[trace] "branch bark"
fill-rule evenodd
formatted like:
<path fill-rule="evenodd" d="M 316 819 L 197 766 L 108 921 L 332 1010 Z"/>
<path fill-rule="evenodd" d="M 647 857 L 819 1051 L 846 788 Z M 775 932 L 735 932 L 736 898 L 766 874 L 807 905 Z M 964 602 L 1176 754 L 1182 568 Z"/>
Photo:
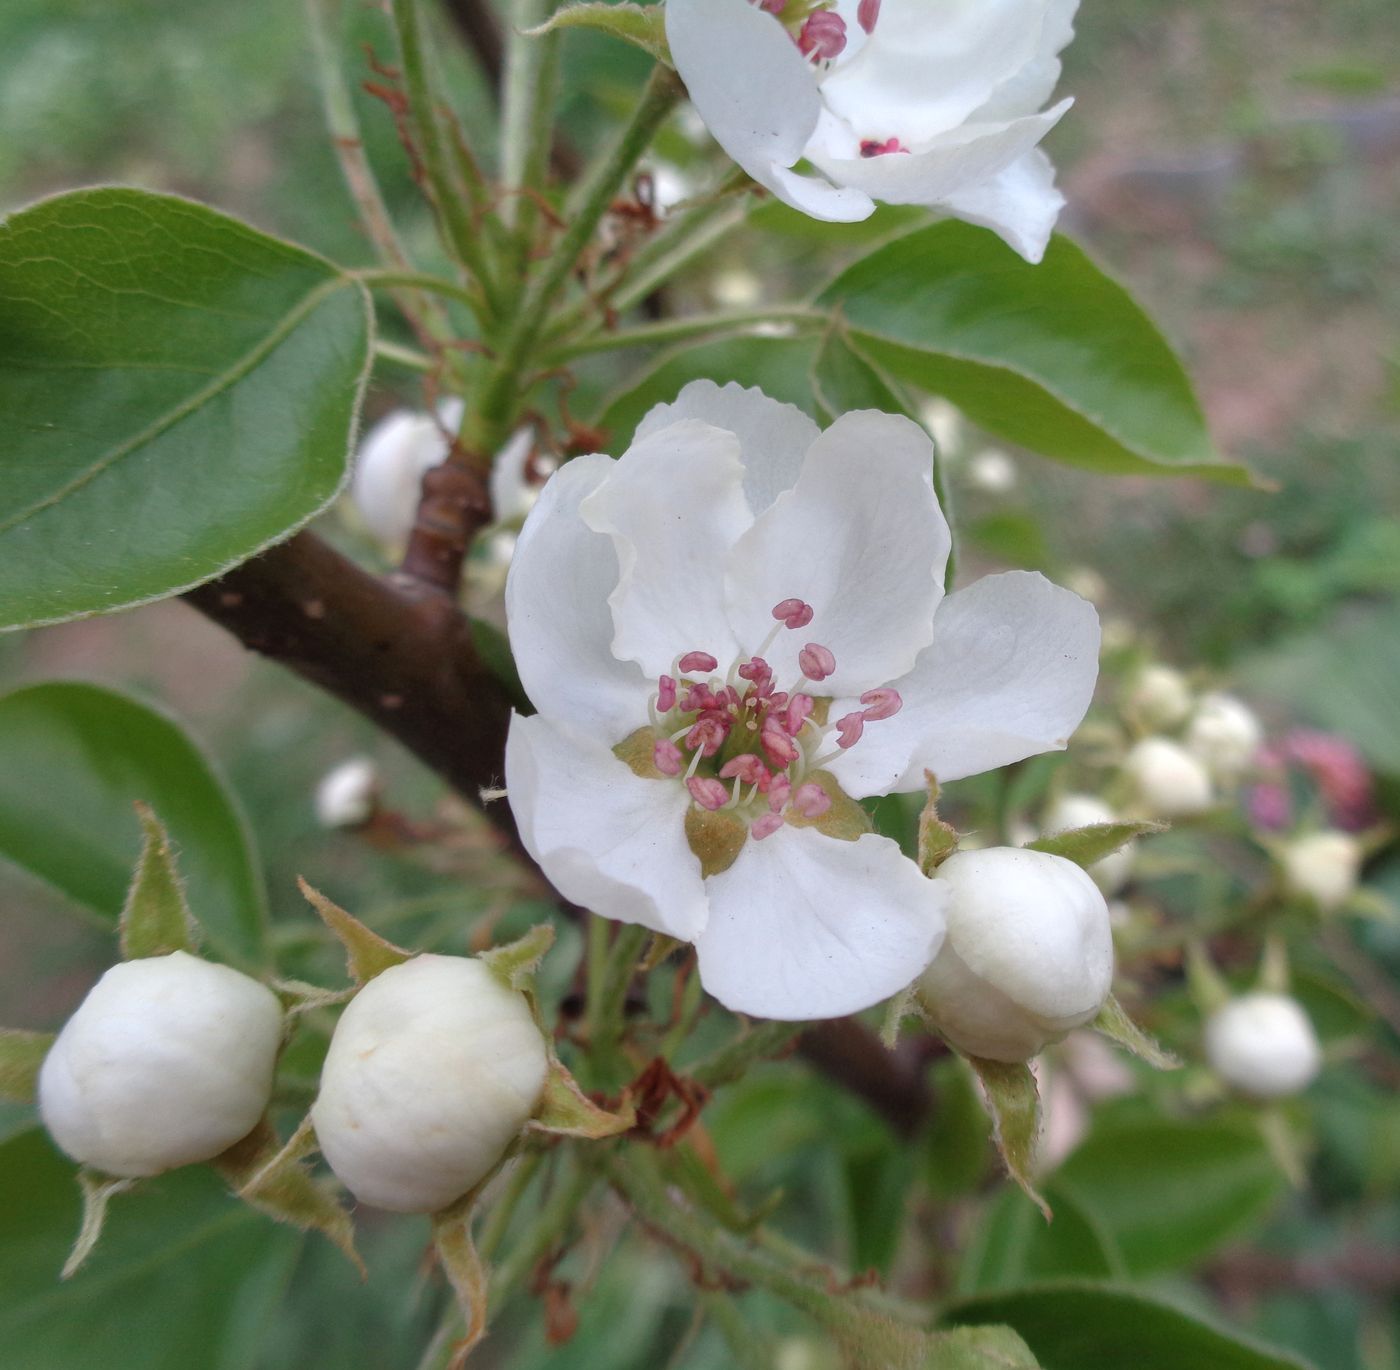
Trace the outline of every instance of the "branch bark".
<path fill-rule="evenodd" d="M 799 1042 L 799 1054 L 818 1070 L 866 1102 L 901 1138 L 915 1136 L 930 1111 L 932 1100 L 925 1077 L 925 1054 L 903 1049 L 887 1050 L 874 1032 L 855 1019 L 847 1018 L 819 1022 L 807 1028 Z"/>

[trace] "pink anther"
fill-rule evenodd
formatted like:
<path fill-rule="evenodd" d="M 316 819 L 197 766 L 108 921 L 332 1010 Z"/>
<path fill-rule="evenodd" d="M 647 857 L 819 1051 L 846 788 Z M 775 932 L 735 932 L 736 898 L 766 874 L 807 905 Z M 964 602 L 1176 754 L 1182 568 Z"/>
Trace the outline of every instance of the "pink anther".
<path fill-rule="evenodd" d="M 659 712 L 667 713 L 674 709 L 677 699 L 677 681 L 669 675 L 662 675 L 659 679 L 658 685 L 657 706 Z"/>
<path fill-rule="evenodd" d="M 707 685 L 701 684 L 689 687 L 680 702 L 682 712 L 691 713 L 722 707 L 724 701 L 715 695 Z"/>
<path fill-rule="evenodd" d="M 838 720 L 835 725 L 839 734 L 837 745 L 843 749 L 848 749 L 859 741 L 863 732 L 865 719 L 861 712 L 857 711 L 848 714 Z"/>
<path fill-rule="evenodd" d="M 729 801 L 729 791 L 722 782 L 713 777 L 696 777 L 688 778 L 685 783 L 697 805 L 709 811 L 716 811 L 724 807 Z"/>
<path fill-rule="evenodd" d="M 765 721 L 760 736 L 760 742 L 762 749 L 774 766 L 783 769 L 798 759 L 800 752 L 792 738 L 785 732 L 777 719 L 771 717 Z"/>
<path fill-rule="evenodd" d="M 824 788 L 815 782 L 809 781 L 797 787 L 791 798 L 791 807 L 804 817 L 811 819 L 819 818 L 830 809 L 832 800 Z"/>
<path fill-rule="evenodd" d="M 746 753 L 733 758 L 723 765 L 719 773 L 722 779 L 740 779 L 742 783 L 750 785 L 761 785 L 769 775 L 768 769 L 756 754 Z"/>
<path fill-rule="evenodd" d="M 760 841 L 770 836 L 784 825 L 784 819 L 780 813 L 769 812 L 762 815 L 750 825 L 750 832 L 755 841 Z"/>
<path fill-rule="evenodd" d="M 881 6 L 881 0 L 860 0 L 857 12 L 857 21 L 862 30 L 868 34 L 873 32 L 879 17 Z M 779 3 L 785 4 L 787 0 L 779 0 Z"/>
<path fill-rule="evenodd" d="M 829 10 L 820 10 L 811 14 L 804 24 L 797 38 L 798 48 L 804 55 L 813 56 L 820 60 L 832 60 L 844 50 L 847 41 L 845 22 L 838 14 Z"/>
<path fill-rule="evenodd" d="M 718 664 L 717 659 L 711 654 L 699 651 L 691 651 L 682 656 L 678 663 L 678 668 L 683 674 L 698 673 L 707 673 L 715 670 Z"/>
<path fill-rule="evenodd" d="M 810 605 L 798 598 L 787 598 L 773 607 L 772 616 L 790 629 L 798 629 L 809 625 L 814 616 L 814 611 Z"/>
<path fill-rule="evenodd" d="M 878 721 L 890 718 L 899 712 L 902 707 L 902 698 L 898 692 L 889 688 L 880 688 L 867 691 L 860 696 L 860 704 L 867 706 L 861 711 L 865 721 Z"/>
<path fill-rule="evenodd" d="M 774 813 L 780 813 L 786 806 L 791 795 L 792 788 L 790 780 L 784 775 L 777 775 L 772 781 L 768 791 L 768 799 L 770 810 Z"/>
<path fill-rule="evenodd" d="M 683 768 L 682 752 L 670 739 L 660 739 L 655 743 L 653 751 L 653 761 L 656 769 L 666 776 L 678 776 Z"/>
<path fill-rule="evenodd" d="M 777 15 L 782 13 L 786 7 L 787 0 L 759 0 L 759 8 L 767 12 Z"/>
<path fill-rule="evenodd" d="M 894 153 L 906 153 L 910 150 L 904 146 L 897 137 L 892 137 L 883 141 L 872 139 L 866 139 L 861 141 L 859 149 L 861 157 L 867 159 Z"/>
<path fill-rule="evenodd" d="M 804 677 L 818 683 L 830 676 L 836 670 L 836 660 L 830 649 L 815 643 L 809 643 L 798 653 L 798 663 Z"/>
<path fill-rule="evenodd" d="M 783 714 L 783 724 L 787 732 L 795 739 L 798 735 L 806 719 L 813 713 L 814 701 L 812 697 L 803 693 L 795 693 L 789 700 Z"/>
<path fill-rule="evenodd" d="M 691 751 L 700 750 L 704 756 L 709 757 L 717 753 L 726 739 L 729 729 L 724 720 L 712 714 L 706 714 L 696 721 L 685 737 L 685 744 Z"/>

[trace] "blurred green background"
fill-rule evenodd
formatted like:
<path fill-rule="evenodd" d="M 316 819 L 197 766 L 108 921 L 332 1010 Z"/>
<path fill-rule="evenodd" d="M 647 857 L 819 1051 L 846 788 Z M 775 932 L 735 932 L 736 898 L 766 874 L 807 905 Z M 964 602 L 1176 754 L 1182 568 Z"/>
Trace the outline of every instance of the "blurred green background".
<path fill-rule="evenodd" d="M 1393 0 L 1231 0 L 1085 0 L 1062 86 L 1078 103 L 1049 142 L 1070 205 L 1062 225 L 1133 288 L 1188 360 L 1219 443 L 1276 488 L 1232 491 L 1188 481 L 1098 478 L 959 434 L 947 462 L 970 575 L 982 566 L 1027 565 L 1093 590 L 1104 616 L 1181 668 L 1207 667 L 1244 693 L 1275 727 L 1302 721 L 1348 735 L 1394 792 L 1400 769 L 1400 210 L 1400 28 Z M 0 7 L 0 213 L 70 186 L 120 181 L 194 196 L 351 264 L 370 258 L 323 134 L 301 8 L 278 0 L 209 7 L 179 0 L 6 0 Z M 317 829 L 309 798 L 317 778 L 338 759 L 366 750 L 386 767 L 396 807 L 425 813 L 439 796 L 435 782 L 356 717 L 241 650 L 183 604 L 172 603 L 0 640 L 0 688 L 59 675 L 102 680 L 165 702 L 215 755 L 252 817 L 275 915 L 298 915 L 297 873 L 359 910 L 419 900 L 424 914 L 464 923 L 490 900 L 439 872 Z M 1302 1289 L 1215 1251 L 1206 1285 L 1187 1286 L 1177 1274 L 1197 1253 L 1141 1265 L 1179 1295 L 1216 1304 L 1329 1370 L 1385 1370 L 1400 1364 L 1395 1317 L 1383 1310 L 1400 1274 L 1400 1112 L 1390 1089 L 1357 1075 L 1319 1086 L 1317 1185 L 1303 1197 L 1259 1189 L 1243 1230 L 1258 1251 L 1319 1256 L 1358 1240 L 1390 1261 L 1389 1286 L 1335 1273 Z M 786 1188 L 797 1236 L 844 1230 L 854 1265 L 889 1264 L 890 1214 L 918 1166 L 857 1106 L 812 1076 L 761 1071 L 706 1117 L 737 1180 Z M 56 895 L 0 869 L 0 1022 L 55 1027 L 111 955 L 108 936 L 71 917 Z M 546 1352 L 537 1326 L 506 1334 L 500 1365 L 658 1367 L 687 1331 L 686 1292 L 665 1267 L 638 1258 L 602 1277 L 571 1345 Z M 811 238 L 786 215 L 766 212 L 773 233 L 734 238 L 677 294 L 681 304 L 723 302 L 742 289 L 772 299 L 820 280 Z M 607 41 L 571 36 L 565 66 L 568 135 L 583 153 L 635 91 L 644 62 Z M 387 1367 L 400 1364 L 390 1332 L 417 1340 L 423 1311 L 395 1305 L 344 1323 L 288 1320 L 282 1361 Z M 367 146 L 411 243 L 431 260 L 431 236 L 385 106 L 359 94 Z M 488 91 L 446 21 L 439 50 L 467 129 L 488 145 L 493 119 Z M 981 1271 L 1034 1271 L 1038 1250 L 1010 1196 L 976 1252 Z M 379 13 L 348 0 L 338 38 L 352 74 L 392 46 Z M 371 1235 L 399 1270 L 412 1270 L 424 1235 L 406 1224 Z M 389 372 L 370 392 L 371 417 L 414 391 Z M 685 1365 L 727 1365 L 719 1340 L 705 1330 Z M 821 1367 L 819 1352 L 792 1341 L 778 1370 Z M 618 378 L 604 368 L 581 376 L 582 401 Z M 681 160 L 706 158 L 676 130 L 666 146 Z M 1171 1150 L 1158 1137 L 1140 1157 L 1149 1172 Z M 1376 949 L 1397 955 L 1400 937 L 1382 928 Z M 1103 1125 L 1132 1131 L 1126 1107 Z M 1376 878 L 1400 893 L 1400 870 Z M 951 1079 L 947 1128 L 958 1127 Z"/>

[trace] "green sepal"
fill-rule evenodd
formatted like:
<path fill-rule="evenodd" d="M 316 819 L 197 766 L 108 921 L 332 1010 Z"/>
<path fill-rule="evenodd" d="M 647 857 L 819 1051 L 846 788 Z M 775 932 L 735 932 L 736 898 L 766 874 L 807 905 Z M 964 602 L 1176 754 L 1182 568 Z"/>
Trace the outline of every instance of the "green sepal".
<path fill-rule="evenodd" d="M 516 941 L 480 953 L 479 959 L 503 986 L 514 991 L 525 992 L 533 990 L 534 977 L 543 958 L 554 944 L 556 934 L 553 925 L 545 923 L 537 925 Z"/>
<path fill-rule="evenodd" d="M 910 1017 L 915 1017 L 927 1025 L 932 1026 L 917 996 L 917 982 L 913 982 L 887 1001 L 879 1035 L 883 1046 L 891 1050 L 896 1046 L 903 1022 Z"/>
<path fill-rule="evenodd" d="M 36 1097 L 38 1076 L 43 1062 L 55 1039 L 56 1034 L 15 1029 L 0 1029 L 0 1099 L 22 1104 L 32 1104 Z"/>
<path fill-rule="evenodd" d="M 488 1271 L 475 1246 L 471 1229 L 476 1204 L 487 1183 L 500 1170 L 499 1166 L 465 1195 L 431 1217 L 435 1251 L 454 1292 L 464 1323 L 464 1334 L 454 1347 L 446 1370 L 459 1370 L 486 1332 L 489 1284 Z"/>
<path fill-rule="evenodd" d="M 1210 959 L 1209 953 L 1200 941 L 1192 939 L 1186 948 L 1186 963 L 1187 981 L 1192 998 L 1203 1014 L 1208 1016 L 1226 1005 L 1233 996 L 1231 988 Z"/>
<path fill-rule="evenodd" d="M 1090 1025 L 1094 1031 L 1099 1032 L 1148 1064 L 1159 1070 L 1173 1070 L 1181 1068 L 1182 1062 L 1172 1053 L 1166 1050 L 1132 1020 L 1114 996 L 1110 994 L 1097 1016 Z"/>
<path fill-rule="evenodd" d="M 605 3 L 601 0 L 583 0 L 558 11 L 543 25 L 524 31 L 528 37 L 541 36 L 561 28 L 580 27 L 601 29 L 612 36 L 631 43 L 666 65 L 673 66 L 665 31 L 662 7 L 645 7 L 631 3 Z"/>
<path fill-rule="evenodd" d="M 932 1334 L 930 1349 L 922 1370 L 1041 1370 L 1040 1364 L 1019 1334 L 1009 1327 L 995 1325 L 966 1327 Z"/>
<path fill-rule="evenodd" d="M 348 1001 L 356 992 L 355 988 L 334 990 L 326 989 L 303 981 L 278 979 L 271 982 L 270 987 L 277 995 L 288 1015 L 296 1015 L 320 1008 L 334 1006 Z"/>
<path fill-rule="evenodd" d="M 250 1133 L 211 1162 L 238 1198 L 264 1214 L 301 1230 L 317 1230 L 331 1240 L 365 1278 L 367 1273 L 355 1247 L 352 1218 L 327 1185 L 316 1179 L 303 1161 L 317 1150 L 314 1131 L 308 1114 L 284 1145 L 266 1115 Z"/>
<path fill-rule="evenodd" d="M 659 932 L 653 934 L 641 961 L 638 966 L 638 974 L 645 974 L 655 969 L 673 954 L 689 945 L 681 940 Z"/>
<path fill-rule="evenodd" d="M 348 972 L 354 981 L 361 985 L 386 970 L 411 960 L 412 953 L 387 941 L 312 887 L 303 877 L 298 877 L 298 885 L 302 893 L 346 950 Z"/>
<path fill-rule="evenodd" d="M 814 827 L 825 836 L 844 841 L 856 841 L 862 836 L 873 831 L 873 820 L 860 803 L 844 793 L 835 777 L 825 770 L 810 771 L 805 782 L 817 784 L 830 799 L 830 807 L 817 818 L 806 818 L 794 810 L 788 812 L 787 821 L 793 827 Z"/>
<path fill-rule="evenodd" d="M 1028 1062 L 1009 1063 L 968 1056 L 967 1060 L 981 1082 L 985 1102 L 994 1124 L 993 1135 L 995 1143 L 1010 1176 L 1039 1208 L 1048 1222 L 1052 1216 L 1051 1210 L 1033 1182 L 1033 1168 L 1041 1127 L 1041 1110 L 1036 1080 Z"/>
<path fill-rule="evenodd" d="M 931 877 L 939 865 L 956 851 L 960 839 L 956 829 L 939 818 L 937 808 L 940 786 L 933 772 L 925 770 L 928 799 L 919 817 L 917 855 L 918 865 L 925 875 Z"/>
<path fill-rule="evenodd" d="M 1287 946 L 1277 935 L 1270 935 L 1265 940 L 1256 984 L 1259 990 L 1284 996 L 1290 992 L 1291 976 Z"/>
<path fill-rule="evenodd" d="M 1087 826 L 1041 837 L 1027 844 L 1028 849 L 1061 857 L 1087 869 L 1139 836 L 1167 831 L 1169 824 L 1148 820 L 1126 820 Z"/>
<path fill-rule="evenodd" d="M 132 1189 L 136 1183 L 135 1179 L 113 1177 L 83 1167 L 76 1175 L 81 1192 L 83 1208 L 79 1233 L 61 1271 L 60 1278 L 65 1281 L 78 1272 L 97 1245 L 104 1225 L 109 1200 L 112 1196 Z"/>
<path fill-rule="evenodd" d="M 610 1112 L 586 1097 L 564 1064 L 551 1052 L 548 1075 L 535 1114 L 526 1125 L 527 1130 L 553 1135 L 597 1140 L 629 1132 L 636 1124 L 635 1106 L 625 1093 L 615 1112 Z"/>
<path fill-rule="evenodd" d="M 196 953 L 200 939 L 199 927 L 189 908 L 168 833 L 149 806 L 139 801 L 134 806 L 144 832 L 143 845 L 119 920 L 119 942 L 122 958 L 128 960 L 163 956 L 179 951 Z"/>

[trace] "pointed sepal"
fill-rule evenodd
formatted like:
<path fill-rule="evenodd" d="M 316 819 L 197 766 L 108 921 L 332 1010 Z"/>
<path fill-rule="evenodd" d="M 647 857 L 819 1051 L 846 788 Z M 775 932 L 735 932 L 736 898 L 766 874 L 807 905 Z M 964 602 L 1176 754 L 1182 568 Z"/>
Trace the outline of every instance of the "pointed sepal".
<path fill-rule="evenodd" d="M 640 48 L 658 61 L 673 65 L 665 32 L 664 19 L 660 7 L 645 7 L 632 3 L 609 3 L 602 0 L 583 0 L 559 10 L 546 24 L 525 31 L 528 37 L 541 36 L 560 28 L 579 27 L 597 28 Z"/>
<path fill-rule="evenodd" d="M 302 981 L 277 979 L 271 982 L 271 987 L 280 1000 L 287 1014 L 296 1015 L 325 1007 L 331 1007 L 347 1002 L 357 992 L 356 988 L 334 990 L 328 989 Z"/>
<path fill-rule="evenodd" d="M 1087 869 L 1138 837 L 1168 830 L 1169 824 L 1148 820 L 1124 820 L 1114 822 L 1094 824 L 1038 838 L 1027 844 L 1028 849 L 1059 856 Z"/>
<path fill-rule="evenodd" d="M 1020 1335 L 1007 1325 L 978 1325 L 937 1332 L 931 1335 L 928 1354 L 919 1370 L 1041 1370 L 1040 1363 Z"/>
<path fill-rule="evenodd" d="M 933 876 L 938 866 L 956 851 L 960 839 L 956 829 L 938 817 L 937 803 L 940 793 L 939 783 L 932 771 L 925 771 L 928 797 L 918 822 L 917 859 L 920 868 L 926 876 Z"/>
<path fill-rule="evenodd" d="M 411 959 L 412 953 L 387 941 L 311 886 L 304 878 L 298 877 L 298 885 L 303 895 L 311 904 L 328 928 L 342 944 L 346 951 L 348 972 L 357 984 L 363 984 L 384 971 Z"/>
<path fill-rule="evenodd" d="M 213 1163 L 237 1197 L 266 1215 L 304 1231 L 320 1231 L 344 1253 L 364 1278 L 367 1273 L 355 1247 L 352 1218 L 330 1189 L 313 1175 L 304 1161 L 316 1150 L 315 1133 L 308 1115 L 284 1145 L 267 1116 L 249 1134 L 216 1158 Z"/>
<path fill-rule="evenodd" d="M 968 1056 L 968 1061 L 981 1083 L 985 1102 L 993 1123 L 993 1139 L 1010 1176 L 1039 1208 L 1048 1222 L 1052 1216 L 1050 1208 L 1035 1186 L 1033 1179 L 1035 1157 L 1041 1129 L 1041 1111 L 1037 1082 L 1028 1062 L 1007 1063 Z"/>
<path fill-rule="evenodd" d="M 55 1034 L 15 1029 L 0 1029 L 0 1099 L 21 1104 L 32 1104 L 36 1100 L 38 1076 L 43 1062 L 55 1039 Z"/>
<path fill-rule="evenodd" d="M 917 982 L 911 984 L 887 1001 L 879 1034 L 881 1042 L 887 1050 L 893 1050 L 897 1044 L 902 1025 L 907 1018 L 916 1017 L 927 1024 L 928 1020 L 916 995 Z"/>
<path fill-rule="evenodd" d="M 616 1111 L 610 1111 L 593 1102 L 583 1093 L 572 1075 L 558 1058 L 551 1055 L 549 1071 L 536 1113 L 527 1124 L 527 1130 L 554 1135 L 596 1140 L 629 1132 L 636 1124 L 636 1108 L 625 1094 Z"/>
<path fill-rule="evenodd" d="M 163 956 L 179 951 L 195 953 L 200 940 L 199 929 L 187 901 L 168 833 L 149 806 L 138 801 L 134 807 L 143 830 L 143 845 L 119 920 L 119 944 L 123 959 L 130 960 Z"/>
<path fill-rule="evenodd" d="M 77 1273 L 96 1247 L 104 1227 L 109 1200 L 115 1195 L 130 1190 L 136 1183 L 134 1179 L 110 1177 L 84 1168 L 78 1171 L 77 1178 L 81 1190 L 83 1207 L 79 1233 L 60 1274 L 61 1280 L 67 1280 Z"/>
<path fill-rule="evenodd" d="M 1134 1022 L 1111 993 L 1091 1025 L 1093 1030 L 1105 1036 L 1156 1069 L 1163 1070 L 1180 1069 L 1182 1061 L 1164 1048 Z"/>
<path fill-rule="evenodd" d="M 1285 943 L 1276 935 L 1270 935 L 1265 939 L 1257 980 L 1257 988 L 1264 992 L 1286 996 L 1290 992 L 1291 976 L 1288 953 Z"/>
<path fill-rule="evenodd" d="M 528 992 L 533 990 L 534 977 L 544 957 L 553 945 L 556 934 L 552 925 L 546 923 L 537 925 L 516 941 L 480 953 L 479 959 L 500 983 L 510 990 Z"/>
<path fill-rule="evenodd" d="M 475 1204 L 484 1185 L 479 1186 L 445 1209 L 433 1215 L 432 1222 L 434 1245 L 439 1259 L 455 1294 L 465 1328 L 463 1336 L 454 1346 L 447 1370 L 459 1370 L 486 1332 L 489 1285 L 488 1271 L 477 1250 L 471 1233 Z"/>
<path fill-rule="evenodd" d="M 1192 998 L 1203 1015 L 1209 1016 L 1225 1006 L 1233 997 L 1231 987 L 1214 964 L 1202 943 L 1194 939 L 1187 945 L 1186 962 L 1187 981 Z"/>

